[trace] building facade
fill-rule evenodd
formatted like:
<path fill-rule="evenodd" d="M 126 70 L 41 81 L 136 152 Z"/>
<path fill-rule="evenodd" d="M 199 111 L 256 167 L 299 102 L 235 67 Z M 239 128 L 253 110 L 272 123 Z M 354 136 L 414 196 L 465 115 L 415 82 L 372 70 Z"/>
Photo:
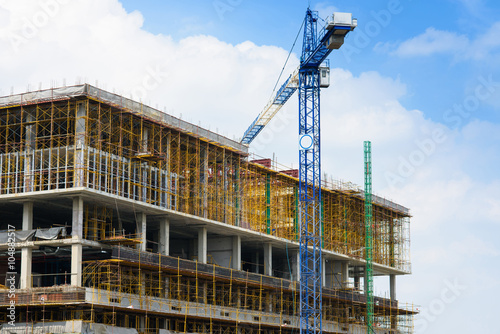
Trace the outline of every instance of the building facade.
<path fill-rule="evenodd" d="M 297 331 L 299 322 L 298 213 L 298 176 L 295 170 L 281 170 L 269 159 L 250 159 L 246 146 L 136 102 L 89 85 L 78 85 L 16 95 L 0 98 L 0 284 L 0 313 L 1 333 L 89 333 L 103 330 L 121 333 L 292 333 Z M 322 194 L 323 290 L 323 332 L 328 333 L 365 333 L 366 299 L 363 290 L 364 262 L 364 193 L 353 185 L 337 182 L 324 182 Z M 390 282 L 390 295 L 374 299 L 376 333 L 412 333 L 414 311 L 396 299 L 396 276 L 410 274 L 409 241 L 410 212 L 407 208 L 373 195 L 373 270 L 375 275 Z"/>

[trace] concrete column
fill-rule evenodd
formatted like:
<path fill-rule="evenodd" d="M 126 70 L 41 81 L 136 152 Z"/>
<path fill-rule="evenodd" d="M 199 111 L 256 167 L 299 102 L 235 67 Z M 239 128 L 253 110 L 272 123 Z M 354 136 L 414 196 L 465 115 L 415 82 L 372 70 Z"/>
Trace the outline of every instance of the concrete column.
<path fill-rule="evenodd" d="M 141 182 L 142 183 L 141 188 L 142 189 L 141 194 L 140 200 L 144 202 L 147 202 L 147 186 L 146 186 L 148 178 L 148 172 L 147 165 L 145 162 L 141 164 L 142 169 Z"/>
<path fill-rule="evenodd" d="M 396 275 L 392 274 L 390 276 L 390 296 L 391 302 L 395 302 L 396 300 Z M 394 315 L 392 315 L 390 319 L 392 332 L 392 330 L 395 334 L 397 331 L 397 317 Z"/>
<path fill-rule="evenodd" d="M 147 225 L 146 220 L 147 222 L 147 217 L 145 213 L 139 213 L 137 218 L 136 216 L 136 227 L 137 233 L 141 235 L 141 244 L 139 245 L 139 249 L 143 251 L 146 251 L 147 241 L 146 237 Z"/>
<path fill-rule="evenodd" d="M 208 149 L 204 148 L 201 153 L 202 161 L 202 174 L 201 172 L 202 177 L 201 181 L 203 189 L 202 199 L 203 203 L 203 217 L 207 219 L 208 213 Z"/>
<path fill-rule="evenodd" d="M 206 304 L 207 302 L 207 297 L 208 283 L 205 281 L 200 282 L 202 283 L 197 283 L 199 284 L 198 289 L 199 289 L 198 294 L 198 302 L 201 303 Z"/>
<path fill-rule="evenodd" d="M 83 102 L 77 103 L 77 107 L 75 127 L 76 152 L 75 157 L 75 187 L 84 187 L 84 152 L 86 132 L 87 106 L 87 104 L 84 100 Z"/>
<path fill-rule="evenodd" d="M 165 277 L 165 283 L 164 298 L 169 299 L 170 299 L 170 293 L 171 295 L 170 286 L 170 277 Z"/>
<path fill-rule="evenodd" d="M 391 301 L 396 301 L 396 275 L 392 274 L 390 276 L 390 297 Z"/>
<path fill-rule="evenodd" d="M 81 197 L 77 197 L 73 198 L 73 206 L 72 229 L 72 234 L 73 238 L 82 239 L 83 237 L 83 223 L 84 205 L 83 198 Z"/>
<path fill-rule="evenodd" d="M 343 288 L 345 288 L 348 286 L 349 278 L 349 268 L 348 263 L 347 261 L 343 261 L 342 263 L 341 261 L 341 283 Z"/>
<path fill-rule="evenodd" d="M 301 280 L 300 279 L 300 252 L 298 251 L 294 252 L 293 251 L 292 260 L 291 258 L 292 266 L 292 276 L 293 274 L 292 280 L 297 281 Z"/>
<path fill-rule="evenodd" d="M 236 308 L 240 309 L 242 304 L 242 295 L 241 288 L 236 285 L 236 291 L 237 297 L 236 304 Z"/>
<path fill-rule="evenodd" d="M 254 272 L 260 274 L 260 253 L 257 251 L 255 254 L 255 258 L 254 262 L 255 268 Z"/>
<path fill-rule="evenodd" d="M 71 259 L 71 285 L 81 287 L 82 285 L 82 244 L 73 244 L 72 246 Z"/>
<path fill-rule="evenodd" d="M 236 270 L 241 270 L 241 237 L 237 235 L 233 237 L 232 256 L 232 268 Z"/>
<path fill-rule="evenodd" d="M 143 315 L 139 316 L 139 321 L 138 328 L 139 326 L 139 331 L 144 333 L 145 332 L 146 332 L 145 324 L 146 322 L 145 316 L 141 316 Z"/>
<path fill-rule="evenodd" d="M 143 127 L 142 138 L 142 153 L 147 153 L 149 148 L 149 129 L 145 127 Z"/>
<path fill-rule="evenodd" d="M 198 262 L 206 264 L 207 262 L 207 228 L 205 227 L 201 227 L 198 231 Z"/>
<path fill-rule="evenodd" d="M 272 244 L 270 243 L 264 243 L 264 275 L 271 276 L 273 276 L 273 272 L 272 255 Z"/>
<path fill-rule="evenodd" d="M 82 248 L 81 241 L 83 237 L 83 219 L 84 203 L 82 197 L 75 197 L 73 200 L 73 207 L 72 230 L 72 234 L 73 242 L 79 242 L 72 244 L 71 261 L 71 286 L 82 286 Z"/>
<path fill-rule="evenodd" d="M 33 150 L 35 147 L 36 134 L 35 131 L 35 124 L 31 124 L 26 126 L 26 132 L 25 136 L 26 146 L 26 155 L 24 165 L 24 175 L 25 183 L 24 181 L 25 192 L 29 192 L 33 191 Z M 27 112 L 26 123 L 35 122 L 35 118 L 32 112 Z"/>
<path fill-rule="evenodd" d="M 356 290 L 360 290 L 360 278 L 359 276 L 355 276 L 354 279 L 354 289 Z"/>
<path fill-rule="evenodd" d="M 27 289 L 32 287 L 31 276 L 32 278 L 32 249 L 24 246 L 21 250 L 21 261 L 20 284 L 20 289 Z M 23 202 L 23 212 L 22 227 L 23 231 L 29 230 L 33 230 L 33 202 Z"/>
<path fill-rule="evenodd" d="M 161 248 L 159 250 L 161 254 L 169 256 L 169 250 L 170 244 L 169 239 L 170 232 L 169 225 L 169 221 L 165 218 L 163 218 L 160 222 L 160 234 L 159 239 L 160 243 L 159 247 Z"/>
<path fill-rule="evenodd" d="M 322 258 L 322 262 L 321 264 L 322 268 L 321 272 L 322 276 L 322 286 L 325 287 L 326 287 L 326 281 L 327 263 L 326 259 L 323 255 Z"/>
<path fill-rule="evenodd" d="M 323 274 L 326 280 L 324 284 L 325 287 L 336 288 L 340 288 L 342 284 L 341 285 L 342 279 L 341 281 L 340 267 L 340 263 L 341 262 L 330 259 L 325 262 L 324 263 L 323 270 Z"/>
<path fill-rule="evenodd" d="M 341 262 L 339 261 L 331 261 L 332 275 L 332 280 L 328 279 L 327 278 L 328 282 L 327 284 L 331 284 L 334 288 L 341 288 L 342 286 L 341 264 Z"/>
<path fill-rule="evenodd" d="M 33 202 L 24 202 L 23 205 L 23 212 L 22 229 L 25 230 L 29 230 L 33 229 Z"/>
<path fill-rule="evenodd" d="M 20 288 L 23 289 L 27 289 L 32 287 L 31 281 L 32 273 L 32 249 L 27 247 L 23 247 L 21 250 L 21 261 L 20 284 Z"/>
<path fill-rule="evenodd" d="M 266 297 L 266 301 L 267 309 L 263 310 L 266 312 L 273 312 L 273 304 L 274 292 L 270 291 L 269 291 Z"/>

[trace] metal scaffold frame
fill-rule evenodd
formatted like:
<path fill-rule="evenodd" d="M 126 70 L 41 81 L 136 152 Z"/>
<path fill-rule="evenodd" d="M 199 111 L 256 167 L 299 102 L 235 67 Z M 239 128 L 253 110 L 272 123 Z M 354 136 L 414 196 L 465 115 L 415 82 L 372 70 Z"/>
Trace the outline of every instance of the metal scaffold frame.
<path fill-rule="evenodd" d="M 304 24 L 304 36 L 301 61 L 301 66 L 299 72 L 299 191 L 300 261 L 300 315 L 301 323 L 300 327 L 301 333 L 322 333 L 322 248 L 321 242 L 322 236 L 321 223 L 321 170 L 320 137 L 320 85 L 319 68 L 315 66 L 304 66 L 302 62 L 309 58 L 316 48 L 317 28 L 317 14 L 308 9 Z"/>
<path fill-rule="evenodd" d="M 65 285 L 33 289 L 27 292 L 18 291 L 17 298 L 18 321 L 29 325 L 42 319 L 48 322 L 83 320 L 91 325 L 96 323 L 124 327 L 132 327 L 143 333 L 158 333 L 159 328 L 167 328 L 178 333 L 211 333 L 220 331 L 224 333 L 293 333 L 299 329 L 299 296 L 298 285 L 290 280 L 247 273 L 214 265 L 195 263 L 182 259 L 144 252 L 120 246 L 114 246 L 113 259 L 85 261 L 82 275 L 84 287 L 80 288 Z M 322 315 L 325 325 L 355 334 L 361 334 L 366 331 L 365 320 L 366 309 L 362 295 L 355 293 L 350 289 L 336 289 L 326 288 L 323 294 L 323 308 Z M 374 328 L 390 331 L 396 320 L 398 333 L 413 333 L 413 305 L 406 305 L 375 296 L 377 302 L 374 308 Z M 9 304 L 9 299 L 0 294 L 0 306 Z M 60 306 L 65 304 L 67 311 L 61 312 Z M 42 295 L 45 309 L 40 308 Z M 0 321 L 5 320 L 0 313 Z M 275 324 L 281 324 L 278 329 Z"/>
<path fill-rule="evenodd" d="M 274 164 L 267 167 L 250 161 L 248 157 L 214 142 L 209 142 L 152 120 L 146 117 L 95 99 L 79 98 L 23 105 L 0 107 L 0 195 L 8 195 L 84 187 L 100 192 L 135 200 L 157 206 L 250 229 L 294 241 L 299 241 L 299 179 L 282 171 L 290 168 Z M 323 223 L 320 230 L 323 248 L 362 259 L 365 231 L 358 226 L 364 219 L 364 198 L 362 190 L 348 183 L 328 182 L 325 178 L 322 182 L 321 194 L 316 190 L 317 197 L 321 196 Z M 409 251 L 409 211 L 379 197 L 373 196 L 373 262 L 410 272 Z"/>
<path fill-rule="evenodd" d="M 409 272 L 409 210 L 370 193 L 370 198 L 359 188 L 347 183 L 319 179 L 320 171 L 311 172 L 305 168 L 294 170 L 263 159 L 253 161 L 244 153 L 222 143 L 197 136 L 185 129 L 163 123 L 147 112 L 128 109 L 125 105 L 111 104 L 94 96 L 79 96 L 0 106 L 0 195 L 11 198 L 36 192 L 63 195 L 65 190 L 104 194 L 154 206 L 247 229 L 297 243 L 312 230 L 319 250 L 332 251 L 360 261 L 370 254 L 373 263 Z M 276 262 L 272 274 L 280 278 L 252 273 L 196 262 L 195 254 L 183 259 L 139 251 L 131 248 L 145 242 L 154 248 L 159 240 L 147 240 L 138 226 L 136 212 L 127 212 L 122 226 L 118 205 L 85 200 L 82 204 L 82 237 L 85 241 L 100 242 L 107 251 L 120 250 L 111 259 L 86 262 L 83 271 L 84 289 L 60 284 L 62 279 L 54 279 L 56 285 L 33 289 L 17 296 L 21 322 L 80 320 L 86 322 L 147 329 L 151 333 L 168 319 L 171 330 L 176 332 L 275 333 L 287 332 L 300 327 L 300 295 L 297 281 L 289 280 L 293 270 L 285 272 Z M 407 310 L 396 301 L 373 296 L 372 310 L 368 301 L 351 283 L 348 270 L 340 279 L 336 267 L 325 265 L 325 279 L 331 282 L 319 295 L 324 306 L 317 316 L 331 329 L 360 333 L 366 331 L 367 312 L 372 313 L 372 328 L 412 333 L 413 310 Z M 371 205 L 371 248 L 367 242 L 367 204 Z M 241 316 L 254 325 L 253 329 L 227 319 Z M 62 305 L 79 305 L 80 311 L 70 308 L 64 314 L 56 310 Z M 118 304 L 127 297 L 136 309 L 127 309 Z M 50 269 L 46 282 L 58 276 L 69 276 Z M 304 224 L 306 214 L 320 219 Z M 310 255 L 309 259 L 318 260 L 316 268 L 323 265 L 321 258 Z M 306 151 L 303 158 L 310 160 L 315 156 Z M 246 263 L 250 266 L 265 268 L 263 264 Z M 43 295 L 45 303 L 42 314 L 40 300 Z M 307 125 L 303 134 L 312 135 Z M 5 313 L 0 313 L 0 321 L 5 320 Z M 0 307 L 9 300 L 0 300 Z M 320 276 L 317 287 L 322 284 Z"/>
<path fill-rule="evenodd" d="M 364 161 L 365 171 L 364 175 L 365 183 L 365 258 L 366 262 L 365 275 L 365 293 L 367 301 L 366 302 L 366 325 L 367 329 L 366 333 L 369 334 L 375 333 L 373 327 L 374 306 L 373 299 L 373 258 L 372 217 L 372 173 L 371 150 L 371 141 L 364 141 Z"/>

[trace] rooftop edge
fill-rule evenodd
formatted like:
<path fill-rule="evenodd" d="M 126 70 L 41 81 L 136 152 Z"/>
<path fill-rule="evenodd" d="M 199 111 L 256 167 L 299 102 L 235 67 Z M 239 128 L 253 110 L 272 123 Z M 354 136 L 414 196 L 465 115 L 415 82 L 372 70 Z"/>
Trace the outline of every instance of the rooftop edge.
<path fill-rule="evenodd" d="M 168 126 L 190 134 L 196 137 L 204 138 L 211 142 L 215 142 L 245 155 L 248 155 L 248 146 L 242 144 L 226 137 L 180 119 L 161 111 L 117 94 L 106 91 L 88 84 L 82 84 L 80 85 L 68 86 L 23 93 L 0 97 L 0 107 L 4 107 L 12 105 L 23 105 L 35 103 L 47 102 L 60 99 L 66 99 L 81 96 L 86 96 L 95 98 L 120 108 L 126 109 L 134 113 L 140 114 L 144 116 L 164 124 Z"/>

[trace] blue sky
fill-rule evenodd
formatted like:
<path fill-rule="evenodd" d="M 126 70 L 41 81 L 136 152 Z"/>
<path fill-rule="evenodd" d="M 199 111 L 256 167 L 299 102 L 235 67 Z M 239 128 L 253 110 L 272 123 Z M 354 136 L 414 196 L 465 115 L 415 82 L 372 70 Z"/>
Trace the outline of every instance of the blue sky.
<path fill-rule="evenodd" d="M 354 13 L 359 25 L 349 36 L 342 49 L 331 53 L 332 86 L 322 91 L 322 167 L 329 177 L 363 184 L 363 140 L 372 140 L 374 183 L 375 192 L 410 208 L 412 213 L 412 275 L 398 278 L 398 298 L 403 302 L 414 302 L 423 311 L 416 321 L 416 333 L 497 333 L 494 311 L 500 288 L 500 242 L 500 178 L 497 173 L 500 162 L 500 3 L 483 0 L 446 0 L 430 1 L 402 0 L 340 1 L 310 1 L 310 5 L 323 17 L 335 10 Z M 14 1 L 0 0 L 0 95 L 32 89 L 86 82 L 133 98 L 232 138 L 239 138 L 267 102 L 305 14 L 308 1 L 219 0 L 163 1 L 113 0 L 30 0 Z M 297 100 L 295 95 L 251 145 L 250 150 L 260 156 L 277 158 L 280 163 L 297 168 Z M 285 71 L 285 78 L 298 64 L 300 40 Z M 376 290 L 383 295 L 388 279 L 377 280 Z"/>
<path fill-rule="evenodd" d="M 444 52 L 431 57 L 394 57 L 376 46 L 396 44 L 422 34 L 430 27 L 443 32 L 452 32 L 457 35 L 473 40 L 484 34 L 500 15 L 500 10 L 494 1 L 468 0 L 459 0 L 433 1 L 432 5 L 423 5 L 421 1 L 402 0 L 392 1 L 377 1 L 320 1 L 312 2 L 311 6 L 324 13 L 333 6 L 342 11 L 352 12 L 358 18 L 362 32 L 370 34 L 370 27 L 363 26 L 363 23 L 378 22 L 380 29 L 375 37 L 368 36 L 367 44 L 363 43 L 363 52 L 353 54 L 348 61 L 339 54 L 333 54 L 330 59 L 335 66 L 345 67 L 355 74 L 376 69 L 381 74 L 399 78 L 408 85 L 409 94 L 402 100 L 407 107 L 427 110 L 426 115 L 437 121 L 441 121 L 442 112 L 460 98 L 469 85 L 474 85 L 474 73 L 491 70 L 484 62 L 472 62 L 457 60 L 458 55 L 451 52 Z M 127 0 L 122 2 L 128 11 L 139 10 L 145 18 L 144 28 L 154 33 L 168 34 L 176 39 L 198 34 L 208 34 L 228 43 L 236 44 L 249 40 L 258 45 L 275 45 L 288 50 L 291 46 L 304 15 L 304 8 L 308 6 L 308 1 L 247 1 L 243 0 L 221 1 L 142 1 Z M 484 108 L 482 119 L 500 120 L 498 114 L 492 109 Z M 299 44 L 295 52 L 300 51 Z"/>

